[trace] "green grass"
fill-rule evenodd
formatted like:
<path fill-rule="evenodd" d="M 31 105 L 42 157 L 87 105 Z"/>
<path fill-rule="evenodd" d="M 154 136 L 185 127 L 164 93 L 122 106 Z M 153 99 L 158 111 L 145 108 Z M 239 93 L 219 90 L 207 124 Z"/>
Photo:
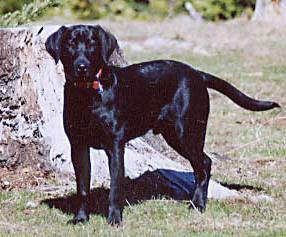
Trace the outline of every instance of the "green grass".
<path fill-rule="evenodd" d="M 51 209 L 44 205 L 40 205 L 34 208 L 25 208 L 26 203 L 30 200 L 40 200 L 44 198 L 43 194 L 27 192 L 15 193 L 4 193 L 0 194 L 1 201 L 0 236 L 90 236 L 94 235 L 101 236 L 206 236 L 282 236 L 286 233 L 281 214 L 276 209 L 276 204 L 270 204 L 265 202 L 261 202 L 257 204 L 245 200 L 217 201 L 210 200 L 205 214 L 199 215 L 193 211 L 189 210 L 187 203 L 181 203 L 166 199 L 147 201 L 124 209 L 124 223 L 123 227 L 112 227 L 107 225 L 105 217 L 97 215 L 92 215 L 89 223 L 83 225 L 73 226 L 65 224 L 72 216 L 64 214 L 59 210 Z"/>
<path fill-rule="evenodd" d="M 18 192 L 0 192 L 0 236 L 129 236 L 209 236 L 266 236 L 286 236 L 286 198 L 285 194 L 286 186 L 285 176 L 286 170 L 286 140 L 285 131 L 286 123 L 285 119 L 286 115 L 285 110 L 277 110 L 258 113 L 246 111 L 235 105 L 225 97 L 216 93 L 211 93 L 211 109 L 205 150 L 226 156 L 228 159 L 214 161 L 212 171 L 213 178 L 219 182 L 246 187 L 240 190 L 241 198 L 237 200 L 210 200 L 205 213 L 201 216 L 189 209 L 187 204 L 165 199 L 147 201 L 139 204 L 126 207 L 124 211 L 124 227 L 115 228 L 107 225 L 105 217 L 98 215 L 92 215 L 89 223 L 84 225 L 72 226 L 65 224 L 73 217 L 57 209 L 51 209 L 43 204 L 33 208 L 26 208 L 27 201 L 39 202 L 50 197 L 45 193 L 24 191 Z M 187 62 L 201 69 L 218 75 L 229 81 L 248 94 L 253 96 L 277 101 L 285 107 L 286 103 L 285 91 L 286 65 L 285 61 L 286 55 L 285 46 L 281 43 L 286 41 L 278 38 L 270 41 L 258 41 L 253 44 L 249 42 L 249 48 L 238 50 L 213 50 L 211 56 L 204 56 L 193 54 L 191 50 L 180 52 L 156 52 L 145 50 L 139 53 L 130 51 L 125 52 L 129 61 L 135 62 L 161 58 L 169 58 Z M 270 197 L 273 201 L 261 200 L 250 200 L 250 196 L 258 196 L 263 194 Z M 263 58 L 260 54 L 263 47 Z"/>

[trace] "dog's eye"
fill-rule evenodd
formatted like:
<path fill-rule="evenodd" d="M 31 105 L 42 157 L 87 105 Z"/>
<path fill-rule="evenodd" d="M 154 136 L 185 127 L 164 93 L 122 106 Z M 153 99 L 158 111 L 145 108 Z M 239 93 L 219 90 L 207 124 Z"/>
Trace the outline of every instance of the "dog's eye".
<path fill-rule="evenodd" d="M 86 42 L 86 47 L 89 48 L 93 48 L 95 45 L 94 46 L 95 42 L 94 40 L 91 40 Z"/>
<path fill-rule="evenodd" d="M 77 46 L 75 42 L 69 42 L 69 47 L 74 48 L 78 47 Z"/>
<path fill-rule="evenodd" d="M 69 45 L 68 44 L 66 48 L 64 48 L 64 51 L 63 49 L 62 53 L 64 56 L 74 55 L 76 50 L 74 49 L 76 48 Z"/>

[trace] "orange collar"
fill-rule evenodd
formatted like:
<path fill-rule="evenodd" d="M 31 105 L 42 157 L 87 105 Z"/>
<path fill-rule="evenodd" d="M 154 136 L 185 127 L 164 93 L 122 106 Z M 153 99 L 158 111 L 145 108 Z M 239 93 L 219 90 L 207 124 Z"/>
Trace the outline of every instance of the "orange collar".
<path fill-rule="evenodd" d="M 100 68 L 96 75 L 97 80 L 95 81 L 89 82 L 75 82 L 74 81 L 73 86 L 80 88 L 92 89 L 97 90 L 99 89 L 101 91 L 103 90 L 102 86 L 100 82 L 98 80 L 101 76 L 102 74 L 102 68 Z"/>
<path fill-rule="evenodd" d="M 91 89 L 91 88 L 95 90 L 99 90 L 98 89 L 102 90 L 102 86 L 99 81 L 94 81 L 92 82 L 75 82 L 74 81 L 73 86 L 81 88 Z"/>

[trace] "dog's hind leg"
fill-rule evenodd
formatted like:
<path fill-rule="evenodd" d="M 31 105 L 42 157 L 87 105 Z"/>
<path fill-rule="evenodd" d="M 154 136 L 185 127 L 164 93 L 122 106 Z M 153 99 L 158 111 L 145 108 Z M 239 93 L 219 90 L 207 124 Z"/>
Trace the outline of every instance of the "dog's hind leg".
<path fill-rule="evenodd" d="M 182 140 L 177 135 L 173 128 L 169 128 L 166 132 L 162 132 L 162 134 L 168 144 L 181 155 L 185 158 L 189 160 L 193 168 L 195 177 L 196 185 L 195 191 L 193 196 L 191 199 L 197 209 L 201 212 L 205 210 L 207 199 L 207 190 L 208 184 L 210 177 L 211 165 L 211 161 L 209 157 L 203 152 L 204 139 L 202 138 L 203 134 L 202 133 L 200 137 L 197 130 L 195 134 L 193 133 L 188 136 Z"/>
<path fill-rule="evenodd" d="M 207 201 L 208 187 L 209 182 L 210 178 L 211 166 L 211 160 L 206 154 L 199 152 L 192 152 L 194 153 L 190 153 L 190 161 L 194 170 L 196 182 L 196 187 L 192 200 L 193 203 L 198 210 L 202 212 L 205 210 Z M 189 206 L 192 207 L 192 205 Z"/>
<path fill-rule="evenodd" d="M 206 153 L 204 153 L 204 170 L 206 171 L 207 177 L 207 181 L 203 187 L 203 188 L 205 203 L 207 202 L 208 187 L 211 174 L 211 169 L 212 161 Z"/>
<path fill-rule="evenodd" d="M 88 201 L 90 190 L 91 167 L 90 162 L 90 156 L 89 147 L 84 145 L 72 145 L 71 148 L 71 156 L 73 165 L 75 172 L 77 187 L 77 198 L 76 207 L 77 209 L 73 220 L 68 223 L 70 223 L 74 224 L 81 223 L 85 222 L 89 220 L 89 212 Z"/>
<path fill-rule="evenodd" d="M 171 108 L 170 115 L 166 118 L 165 123 L 161 126 L 160 131 L 167 143 L 177 151 L 180 155 L 189 160 L 193 168 L 196 181 L 196 188 L 192 200 L 194 204 L 201 212 L 205 210 L 207 199 L 207 189 L 210 176 L 211 165 L 211 161 L 207 155 L 203 152 L 209 111 L 209 98 L 206 89 L 202 88 L 197 88 L 190 93 L 187 91 L 182 90 L 182 94 L 174 95 L 178 97 L 174 99 L 173 107 Z"/>

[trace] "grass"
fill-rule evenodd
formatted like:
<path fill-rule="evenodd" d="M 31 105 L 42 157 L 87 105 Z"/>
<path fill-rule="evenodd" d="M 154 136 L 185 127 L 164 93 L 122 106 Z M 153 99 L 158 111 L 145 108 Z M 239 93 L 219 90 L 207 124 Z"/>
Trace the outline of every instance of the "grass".
<path fill-rule="evenodd" d="M 97 215 L 92 215 L 89 223 L 84 225 L 73 226 L 65 224 L 72 216 L 64 214 L 60 211 L 55 209 L 51 209 L 44 205 L 40 205 L 34 208 L 29 208 L 25 207 L 29 200 L 36 200 L 40 201 L 44 198 L 44 194 L 25 192 L 19 193 L 1 193 L 1 207 L 5 206 L 1 213 L 0 227 L 1 229 L 0 236 L 89 236 L 93 235 L 104 236 L 189 236 L 283 236 L 285 232 L 280 213 L 276 211 L 276 206 L 265 202 L 255 203 L 246 200 L 210 201 L 206 213 L 201 216 L 189 210 L 187 204 L 181 203 L 166 199 L 147 201 L 143 203 L 125 208 L 124 213 L 125 220 L 123 227 L 115 228 L 107 225 L 105 217 Z"/>
<path fill-rule="evenodd" d="M 72 226 L 65 224 L 73 217 L 58 209 L 39 204 L 35 207 L 26 207 L 29 201 L 39 203 L 43 200 L 50 198 L 49 194 L 36 191 L 31 192 L 27 190 L 0 193 L 0 236 L 128 236 L 235 236 L 286 236 L 286 198 L 285 194 L 286 186 L 285 176 L 286 170 L 286 138 L 285 134 L 286 120 L 285 110 L 277 110 L 258 113 L 246 111 L 235 105 L 225 97 L 211 92 L 211 110 L 207 136 L 206 151 L 219 153 L 224 158 L 214 161 L 212 171 L 213 179 L 226 184 L 237 186 L 242 198 L 235 200 L 209 200 L 206 212 L 202 216 L 189 209 L 187 203 L 177 202 L 164 198 L 157 200 L 149 200 L 136 205 L 127 206 L 124 211 L 124 227 L 115 228 L 107 225 L 105 217 L 100 215 L 92 215 L 89 223 L 84 225 Z M 285 81 L 286 73 L 286 66 L 285 61 L 286 55 L 284 39 L 272 37 L 270 41 L 262 37 L 262 41 L 256 41 L 254 45 L 249 41 L 247 49 L 209 49 L 212 53 L 208 56 L 194 54 L 189 50 L 183 52 L 165 51 L 156 52 L 148 50 L 137 53 L 129 50 L 125 52 L 129 60 L 134 62 L 159 58 L 170 58 L 188 62 L 194 66 L 223 77 L 250 95 L 277 101 L 285 107 L 286 103 L 285 94 L 286 85 Z M 258 199 L 262 195 L 267 195 L 268 199 Z"/>

